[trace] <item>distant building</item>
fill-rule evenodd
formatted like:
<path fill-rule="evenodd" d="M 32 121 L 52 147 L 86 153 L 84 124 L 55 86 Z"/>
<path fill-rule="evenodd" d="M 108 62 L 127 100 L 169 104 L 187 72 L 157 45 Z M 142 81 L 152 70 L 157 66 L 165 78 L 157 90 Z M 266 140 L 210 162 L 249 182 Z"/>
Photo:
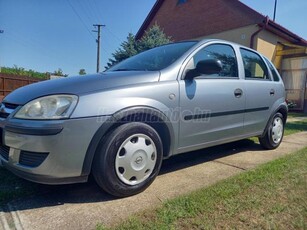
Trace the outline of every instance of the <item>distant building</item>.
<path fill-rule="evenodd" d="M 50 74 L 50 80 L 62 78 L 65 76 L 62 76 Z"/>
<path fill-rule="evenodd" d="M 287 99 L 293 103 L 294 109 L 307 111 L 307 41 L 244 4 L 238 0 L 157 0 L 155 4 L 136 35 L 137 39 L 141 38 L 146 30 L 149 29 L 152 25 L 157 24 L 163 29 L 167 36 L 171 36 L 174 41 L 191 40 L 197 40 L 205 38 L 215 38 L 229 40 L 257 50 L 272 60 L 282 75 L 287 91 Z"/>

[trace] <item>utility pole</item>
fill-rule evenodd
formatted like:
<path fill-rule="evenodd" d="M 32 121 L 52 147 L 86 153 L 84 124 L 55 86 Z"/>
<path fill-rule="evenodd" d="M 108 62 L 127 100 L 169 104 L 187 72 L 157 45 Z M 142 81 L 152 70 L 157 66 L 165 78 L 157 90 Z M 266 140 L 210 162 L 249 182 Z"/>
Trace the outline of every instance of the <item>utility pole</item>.
<path fill-rule="evenodd" d="M 97 46 L 97 66 L 96 70 L 97 74 L 99 72 L 100 58 L 100 37 L 101 27 L 105 27 L 105 25 L 97 24 L 92 25 L 95 27 L 97 27 L 98 30 L 93 30 L 93 32 L 97 32 L 97 40 L 96 38 Z"/>
<path fill-rule="evenodd" d="M 0 34 L 5 32 L 4 31 L 4 30 L 0 30 Z M 1 72 L 1 61 L 0 63 L 0 74 Z"/>
<path fill-rule="evenodd" d="M 277 0 L 275 0 L 274 11 L 273 21 L 275 22 L 276 14 L 277 4 Z"/>

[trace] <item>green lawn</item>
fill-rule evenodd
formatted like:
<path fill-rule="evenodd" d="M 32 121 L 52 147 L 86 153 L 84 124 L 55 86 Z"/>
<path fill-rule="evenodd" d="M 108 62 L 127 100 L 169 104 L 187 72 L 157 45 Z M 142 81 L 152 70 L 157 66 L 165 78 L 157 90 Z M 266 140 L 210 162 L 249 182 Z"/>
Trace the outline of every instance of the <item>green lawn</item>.
<path fill-rule="evenodd" d="M 304 117 L 306 117 L 307 120 L 307 114 L 294 112 L 289 112 L 288 114 L 288 118 Z"/>
<path fill-rule="evenodd" d="M 307 118 L 301 121 L 291 122 L 287 122 L 286 124 L 285 131 L 284 135 L 288 135 L 303 131 L 307 131 Z"/>
<path fill-rule="evenodd" d="M 307 131 L 307 116 L 306 119 L 301 120 L 303 121 L 287 122 L 286 124 L 284 134 L 285 136 L 293 134 L 304 131 Z M 248 139 L 251 140 L 255 142 L 255 143 L 259 143 L 258 139 L 257 137 L 253 137 Z"/>
<path fill-rule="evenodd" d="M 132 217 L 127 221 L 113 228 L 116 229 L 307 229 L 307 153 L 307 148 L 288 156 L 268 163 L 248 172 L 240 174 L 234 177 L 221 181 L 214 185 L 194 192 L 190 194 L 173 199 L 163 203 L 162 207 L 152 210 L 148 210 Z M 106 229 L 102 225 L 98 225 L 96 229 Z"/>
<path fill-rule="evenodd" d="M 34 194 L 37 190 L 38 185 L 24 180 L 17 177 L 10 172 L 3 168 L 0 168 L 0 206 L 5 203 L 14 199 L 32 194 Z"/>

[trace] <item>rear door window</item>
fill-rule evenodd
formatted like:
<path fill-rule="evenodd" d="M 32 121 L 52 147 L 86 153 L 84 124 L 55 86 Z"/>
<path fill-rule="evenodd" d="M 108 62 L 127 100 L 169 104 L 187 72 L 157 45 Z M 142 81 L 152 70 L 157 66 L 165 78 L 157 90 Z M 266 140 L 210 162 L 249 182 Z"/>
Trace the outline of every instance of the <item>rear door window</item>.
<path fill-rule="evenodd" d="M 240 50 L 243 61 L 245 73 L 245 79 L 260 80 L 270 80 L 269 73 L 268 75 L 268 70 L 264 62 L 261 57 L 257 53 L 241 48 Z"/>

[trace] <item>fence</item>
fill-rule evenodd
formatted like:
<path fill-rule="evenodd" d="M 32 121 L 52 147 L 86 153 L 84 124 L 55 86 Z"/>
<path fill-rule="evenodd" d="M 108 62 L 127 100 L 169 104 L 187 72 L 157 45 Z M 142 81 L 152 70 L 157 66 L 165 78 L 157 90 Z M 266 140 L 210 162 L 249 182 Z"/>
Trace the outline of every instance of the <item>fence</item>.
<path fill-rule="evenodd" d="M 0 73 L 0 102 L 2 101 L 5 96 L 14 90 L 20 87 L 37 82 L 45 80 L 48 80 L 46 79 L 42 79 L 34 78 L 26 76 L 19 76 L 17 75 Z"/>

